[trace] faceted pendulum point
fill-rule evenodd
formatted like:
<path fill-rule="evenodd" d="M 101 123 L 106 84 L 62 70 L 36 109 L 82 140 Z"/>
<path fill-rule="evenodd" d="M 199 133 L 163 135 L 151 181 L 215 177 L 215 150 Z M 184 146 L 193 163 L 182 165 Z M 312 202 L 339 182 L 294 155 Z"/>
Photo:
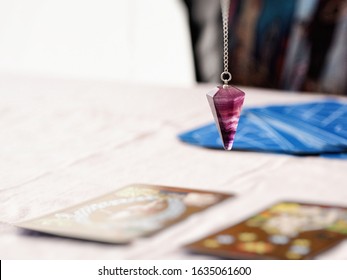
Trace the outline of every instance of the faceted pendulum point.
<path fill-rule="evenodd" d="M 207 94 L 207 98 L 209 102 L 219 133 L 221 138 L 223 141 L 224 149 L 231 150 L 239 120 L 241 111 L 245 96 L 244 92 L 234 87 L 227 85 L 219 86 Z"/>

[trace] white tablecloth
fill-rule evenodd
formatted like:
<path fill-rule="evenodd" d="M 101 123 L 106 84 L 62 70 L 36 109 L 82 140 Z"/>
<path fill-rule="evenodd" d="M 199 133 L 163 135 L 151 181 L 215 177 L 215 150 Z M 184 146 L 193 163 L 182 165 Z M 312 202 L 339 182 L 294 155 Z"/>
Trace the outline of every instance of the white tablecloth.
<path fill-rule="evenodd" d="M 176 136 L 179 132 L 213 121 L 205 96 L 211 85 L 202 85 L 191 88 L 172 88 L 131 85 L 111 82 L 55 80 L 30 77 L 20 77 L 2 74 L 0 80 L 0 259 L 185 259 L 210 258 L 206 256 L 189 255 L 181 249 L 182 245 L 233 224 L 280 200 L 289 199 L 328 204 L 347 205 L 347 186 L 346 179 L 347 161 L 250 152 L 227 152 L 200 148 L 181 143 Z M 213 190 L 234 193 L 237 197 L 196 215 L 152 237 L 138 240 L 128 246 L 109 245 L 59 238 L 26 235 L 11 224 L 46 214 L 107 193 L 134 182 Z M 277 92 L 263 89 L 243 88 L 247 93 L 246 106 L 313 100 L 320 96 Z M 347 240 L 335 248 L 319 256 L 320 259 L 347 259 Z"/>

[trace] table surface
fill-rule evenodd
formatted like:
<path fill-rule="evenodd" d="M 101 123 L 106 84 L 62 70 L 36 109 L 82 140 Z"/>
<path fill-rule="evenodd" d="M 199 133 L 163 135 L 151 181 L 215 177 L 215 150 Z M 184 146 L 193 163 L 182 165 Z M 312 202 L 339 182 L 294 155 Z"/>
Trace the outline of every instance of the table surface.
<path fill-rule="evenodd" d="M 347 186 L 346 179 L 347 161 L 309 157 L 299 157 L 265 153 L 210 150 L 185 144 L 176 139 L 178 133 L 212 121 L 212 117 L 205 96 L 211 85 L 199 85 L 192 88 L 159 87 L 135 84 L 131 85 L 106 81 L 82 81 L 51 79 L 0 74 L 0 126 L 1 130 L 0 145 L 0 259 L 203 259 L 209 256 L 190 255 L 181 250 L 182 245 L 234 224 L 279 200 L 292 199 L 310 202 L 347 205 Z M 30 236 L 24 234 L 12 224 L 49 213 L 110 192 L 132 183 L 143 183 L 183 187 L 234 193 L 237 197 L 198 214 L 149 238 L 137 240 L 127 247 L 43 236 Z M 286 104 L 317 99 L 323 96 L 286 93 L 261 89 L 243 88 L 248 94 L 244 105 Z M 319 256 L 318 259 L 347 259 L 347 240 L 335 248 Z"/>

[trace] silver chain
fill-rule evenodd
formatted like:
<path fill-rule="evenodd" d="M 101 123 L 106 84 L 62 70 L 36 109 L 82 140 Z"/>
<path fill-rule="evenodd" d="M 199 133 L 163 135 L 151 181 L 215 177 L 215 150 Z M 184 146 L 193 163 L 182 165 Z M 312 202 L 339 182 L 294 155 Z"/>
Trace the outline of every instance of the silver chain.
<path fill-rule="evenodd" d="M 232 78 L 232 76 L 228 69 L 229 68 L 228 45 L 229 36 L 228 34 L 229 14 L 230 0 L 220 0 L 221 8 L 222 12 L 223 32 L 223 60 L 224 70 L 221 74 L 221 79 L 224 83 L 226 86 L 228 83 Z"/>

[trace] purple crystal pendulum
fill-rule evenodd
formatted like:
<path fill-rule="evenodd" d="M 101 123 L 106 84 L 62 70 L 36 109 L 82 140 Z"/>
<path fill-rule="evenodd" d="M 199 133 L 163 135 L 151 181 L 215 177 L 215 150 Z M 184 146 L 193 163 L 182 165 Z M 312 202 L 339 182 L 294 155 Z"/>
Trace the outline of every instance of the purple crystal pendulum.
<path fill-rule="evenodd" d="M 217 87 L 207 94 L 207 97 L 215 120 L 220 136 L 223 141 L 224 149 L 231 150 L 236 132 L 241 111 L 245 96 L 244 92 L 232 86 L 228 85 L 225 85 Z"/>
<path fill-rule="evenodd" d="M 224 47 L 224 71 L 221 75 L 221 79 L 225 84 L 215 88 L 206 95 L 213 114 L 219 133 L 224 145 L 224 149 L 231 150 L 236 132 L 245 95 L 245 93 L 239 89 L 228 84 L 232 77 L 228 70 L 228 18 L 229 4 L 230 0 L 221 0 L 223 23 Z"/>

